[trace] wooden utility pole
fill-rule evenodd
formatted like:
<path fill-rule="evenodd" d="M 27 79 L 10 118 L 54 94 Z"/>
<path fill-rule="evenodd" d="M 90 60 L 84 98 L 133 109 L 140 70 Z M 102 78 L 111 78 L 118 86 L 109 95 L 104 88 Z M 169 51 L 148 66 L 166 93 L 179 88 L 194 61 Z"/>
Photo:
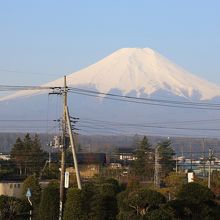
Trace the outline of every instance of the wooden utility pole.
<path fill-rule="evenodd" d="M 61 162 L 60 179 L 60 205 L 59 216 L 59 220 L 62 220 L 63 211 L 64 197 L 64 187 L 65 169 L 66 152 L 67 146 L 67 119 L 66 110 L 65 110 L 67 106 L 67 91 L 66 76 L 64 76 L 64 87 L 62 92 L 63 96 L 63 112 L 62 129 L 62 141 L 61 158 Z"/>
<path fill-rule="evenodd" d="M 76 153 L 76 148 L 74 140 L 73 135 L 71 124 L 69 113 L 68 107 L 66 105 L 65 109 L 67 118 L 67 122 L 69 133 L 70 140 L 72 152 L 74 165 L 75 170 L 76 174 L 77 183 L 78 189 L 82 189 L 81 184 L 80 173 L 78 167 L 78 163 Z"/>

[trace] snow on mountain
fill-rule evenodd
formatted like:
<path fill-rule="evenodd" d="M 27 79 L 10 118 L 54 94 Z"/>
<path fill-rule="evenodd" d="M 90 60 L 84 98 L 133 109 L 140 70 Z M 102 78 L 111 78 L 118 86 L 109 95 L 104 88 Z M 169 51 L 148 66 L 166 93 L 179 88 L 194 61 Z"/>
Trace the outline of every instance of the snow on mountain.
<path fill-rule="evenodd" d="M 159 91 L 163 91 L 171 94 L 189 99 L 195 96 L 201 100 L 209 100 L 220 95 L 220 87 L 212 83 L 206 81 L 188 72 L 153 50 L 149 48 L 125 48 L 117 51 L 98 62 L 88 67 L 67 76 L 67 82 L 68 86 L 77 87 L 86 87 L 93 88 L 98 91 L 106 93 L 111 90 L 116 89 L 122 92 L 122 94 L 127 94 L 134 91 L 139 96 L 143 94 L 150 96 Z M 36 94 L 36 91 L 21 91 L 0 99 L 0 101 L 18 97 L 30 96 L 31 95 Z M 63 77 L 54 81 L 48 83 L 42 86 L 63 86 Z"/>

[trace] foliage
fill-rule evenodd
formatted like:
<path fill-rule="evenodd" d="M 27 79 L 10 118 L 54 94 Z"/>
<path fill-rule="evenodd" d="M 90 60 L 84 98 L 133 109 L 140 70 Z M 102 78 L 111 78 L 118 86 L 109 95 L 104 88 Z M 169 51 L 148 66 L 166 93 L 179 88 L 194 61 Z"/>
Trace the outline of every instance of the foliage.
<path fill-rule="evenodd" d="M 120 189 L 119 185 L 117 181 L 113 179 L 98 178 L 94 183 L 87 183 L 83 185 L 82 190 L 77 190 L 79 189 L 73 188 L 69 189 L 67 195 L 67 200 L 65 205 L 64 216 L 65 220 L 69 219 L 84 220 L 90 219 L 97 220 L 101 219 L 106 220 L 116 219 L 117 212 L 118 212 L 117 208 L 117 204 L 116 195 Z"/>
<path fill-rule="evenodd" d="M 190 183 L 182 186 L 177 196 L 177 199 L 169 202 L 167 203 L 167 207 L 169 210 L 172 209 L 176 218 L 187 219 L 219 219 L 220 217 L 219 205 L 218 204 L 214 202 L 214 194 L 208 188 L 196 183 Z"/>
<path fill-rule="evenodd" d="M 171 141 L 170 143 L 169 139 L 158 144 L 158 150 L 160 159 L 159 161 L 161 168 L 161 177 L 163 178 L 167 176 L 173 170 L 175 166 L 175 161 L 173 160 L 173 156 L 175 155 L 174 151 L 171 146 Z"/>
<path fill-rule="evenodd" d="M 67 195 L 67 199 L 65 204 L 64 217 L 63 219 L 66 220 L 73 219 L 80 220 L 84 220 L 88 219 L 86 215 L 86 213 L 83 206 L 83 196 L 82 191 L 76 188 L 70 188 L 68 191 Z"/>
<path fill-rule="evenodd" d="M 31 198 L 31 199 L 34 208 L 37 208 L 40 202 L 41 190 L 41 186 L 40 188 L 39 182 L 36 176 L 37 175 L 32 175 L 28 177 L 24 180 L 23 185 L 23 190 L 22 188 L 23 194 L 23 198 L 26 199 L 26 193 L 28 189 L 29 187 L 32 195 Z"/>
<path fill-rule="evenodd" d="M 166 210 L 162 208 L 161 208 L 154 210 L 149 213 L 146 219 L 151 220 L 169 220 L 174 219 L 173 213 L 171 211 L 171 213 Z"/>
<path fill-rule="evenodd" d="M 59 190 L 58 185 L 54 183 L 50 183 L 43 191 L 39 207 L 39 219 L 44 220 L 57 220 L 59 215 Z"/>
<path fill-rule="evenodd" d="M 144 137 L 140 143 L 139 144 L 135 154 L 136 158 L 137 159 L 133 162 L 132 169 L 135 175 L 142 177 L 147 177 L 148 179 L 152 179 L 153 177 L 154 172 L 153 163 L 154 159 L 152 155 L 152 149 L 150 144 L 146 136 L 144 136 Z"/>
<path fill-rule="evenodd" d="M 16 142 L 13 147 L 11 151 L 11 157 L 12 159 L 16 164 L 19 169 L 20 173 L 21 176 L 22 174 L 22 172 L 25 165 L 25 156 L 23 155 L 24 153 L 24 148 L 22 140 L 19 137 L 18 139 L 17 137 Z"/>
<path fill-rule="evenodd" d="M 220 172 L 218 171 L 213 171 L 212 175 L 211 184 L 211 188 L 213 192 L 214 192 L 217 197 L 219 197 L 220 195 Z"/>
<path fill-rule="evenodd" d="M 153 210 L 158 210 L 162 204 L 163 204 L 167 201 L 166 200 L 164 196 L 158 192 L 153 190 L 142 188 L 144 189 L 139 189 L 131 192 L 127 191 L 122 192 L 118 195 L 117 199 L 118 199 L 119 210 L 118 219 L 122 219 L 121 220 L 130 218 L 145 217 L 149 215 Z"/>
<path fill-rule="evenodd" d="M 184 185 L 183 186 L 179 192 L 177 196 L 177 198 L 181 200 L 185 200 L 191 203 L 192 204 L 198 204 L 204 202 L 206 202 L 215 198 L 214 193 L 208 188 L 196 183 L 192 182 Z"/>
<path fill-rule="evenodd" d="M 12 197 L 4 196 L 0 196 L 0 219 L 10 220 L 19 219 L 27 219 L 27 216 L 28 218 L 30 208 L 31 208 L 28 203 L 16 198 Z"/>
<path fill-rule="evenodd" d="M 97 180 L 93 197 L 92 197 L 90 205 L 90 213 L 89 215 L 90 219 L 97 220 L 101 219 L 106 220 L 111 220 L 115 219 L 118 211 L 116 196 L 119 191 L 120 191 L 120 187 L 117 180 L 115 180 L 111 178 L 110 179 L 106 178 L 102 178 L 102 179 Z"/>
<path fill-rule="evenodd" d="M 26 175 L 36 173 L 38 176 L 40 171 L 43 166 L 45 159 L 45 155 L 41 148 L 40 142 L 38 137 L 36 134 L 32 141 L 30 134 L 26 134 L 26 135 L 22 141 L 20 138 L 17 138 L 16 142 L 13 147 L 11 151 L 11 155 L 12 161 L 14 161 L 16 165 L 19 170 L 19 174 L 22 175 Z"/>
<path fill-rule="evenodd" d="M 187 178 L 186 180 L 186 175 L 187 174 L 183 173 L 170 172 L 168 176 L 165 177 L 164 181 L 167 188 L 168 194 L 169 192 L 169 197 L 174 198 L 178 195 L 177 194 L 183 185 L 184 183 L 185 185 Z"/>
<path fill-rule="evenodd" d="M 94 195 L 92 199 L 91 206 L 90 219 L 97 220 L 103 219 L 104 220 L 113 220 L 116 218 L 117 212 L 117 202 L 116 197 L 107 195 L 103 195 L 103 194 L 98 193 Z"/>
<path fill-rule="evenodd" d="M 95 191 L 94 184 L 87 182 L 89 183 L 84 184 L 82 190 L 80 190 L 76 188 L 72 188 L 68 189 L 67 195 L 67 199 L 65 204 L 64 215 L 64 220 L 72 219 L 81 220 L 85 220 L 89 219 L 89 215 L 91 210 L 91 202 L 93 195 L 94 197 Z"/>
<path fill-rule="evenodd" d="M 59 179 L 60 175 L 59 170 L 59 163 L 50 163 L 50 167 L 49 165 L 47 166 L 42 174 L 42 179 Z"/>

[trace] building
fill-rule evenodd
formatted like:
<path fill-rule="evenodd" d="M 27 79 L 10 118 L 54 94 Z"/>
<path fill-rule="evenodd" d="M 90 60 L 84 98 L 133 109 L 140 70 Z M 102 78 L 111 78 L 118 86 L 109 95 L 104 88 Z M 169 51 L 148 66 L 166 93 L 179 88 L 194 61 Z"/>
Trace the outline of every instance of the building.
<path fill-rule="evenodd" d="M 10 155 L 8 154 L 0 153 L 0 160 L 6 160 L 6 161 L 10 160 Z"/>
<path fill-rule="evenodd" d="M 22 193 L 23 181 L 19 180 L 2 180 L 4 181 L 0 181 L 0 195 L 3 195 L 13 197 L 20 198 L 22 197 Z"/>
<path fill-rule="evenodd" d="M 137 150 L 133 148 L 118 148 L 117 157 L 117 159 L 121 162 L 130 162 L 136 160 L 135 151 Z"/>
<path fill-rule="evenodd" d="M 106 165 L 106 154 L 102 153 L 78 153 L 77 156 L 80 173 L 81 177 L 86 179 L 91 178 L 100 173 L 102 167 Z M 72 167 L 65 168 L 70 174 L 75 175 L 75 169 Z"/>

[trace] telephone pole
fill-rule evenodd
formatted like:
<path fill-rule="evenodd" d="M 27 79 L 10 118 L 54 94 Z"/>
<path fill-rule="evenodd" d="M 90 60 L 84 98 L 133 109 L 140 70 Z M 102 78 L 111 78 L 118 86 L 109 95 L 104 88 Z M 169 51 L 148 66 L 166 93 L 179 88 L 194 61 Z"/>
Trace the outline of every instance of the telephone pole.
<path fill-rule="evenodd" d="M 70 140 L 72 152 L 74 165 L 75 170 L 76 174 L 77 183 L 78 189 L 82 189 L 81 182 L 80 174 L 78 166 L 77 158 L 76 153 L 76 146 L 74 141 L 72 129 L 71 124 L 69 113 L 68 107 L 66 105 L 65 109 L 67 118 L 67 122 L 69 133 Z"/>
<path fill-rule="evenodd" d="M 210 147 L 209 149 L 209 164 L 208 179 L 208 187 L 210 190 L 211 186 L 211 164 L 213 153 L 212 149 Z"/>
<path fill-rule="evenodd" d="M 156 188 L 159 188 L 160 186 L 160 181 L 159 172 L 160 168 L 159 159 L 159 154 L 158 150 L 159 146 L 156 146 L 155 149 L 155 165 L 154 180 L 154 184 Z"/>
<path fill-rule="evenodd" d="M 205 168 L 205 162 L 206 164 L 205 157 L 205 142 L 204 137 L 202 141 L 203 155 L 203 177 L 205 178 L 206 173 Z"/>
<path fill-rule="evenodd" d="M 62 129 L 62 141 L 61 158 L 61 163 L 60 180 L 60 203 L 59 216 L 59 220 L 62 220 L 63 211 L 64 197 L 64 186 L 65 170 L 65 166 L 67 144 L 67 119 L 66 110 L 65 110 L 67 106 L 67 91 L 66 76 L 64 76 L 64 85 L 62 93 L 63 97 L 63 112 Z"/>
<path fill-rule="evenodd" d="M 192 143 L 190 141 L 190 162 L 191 172 L 193 170 L 192 167 Z"/>

